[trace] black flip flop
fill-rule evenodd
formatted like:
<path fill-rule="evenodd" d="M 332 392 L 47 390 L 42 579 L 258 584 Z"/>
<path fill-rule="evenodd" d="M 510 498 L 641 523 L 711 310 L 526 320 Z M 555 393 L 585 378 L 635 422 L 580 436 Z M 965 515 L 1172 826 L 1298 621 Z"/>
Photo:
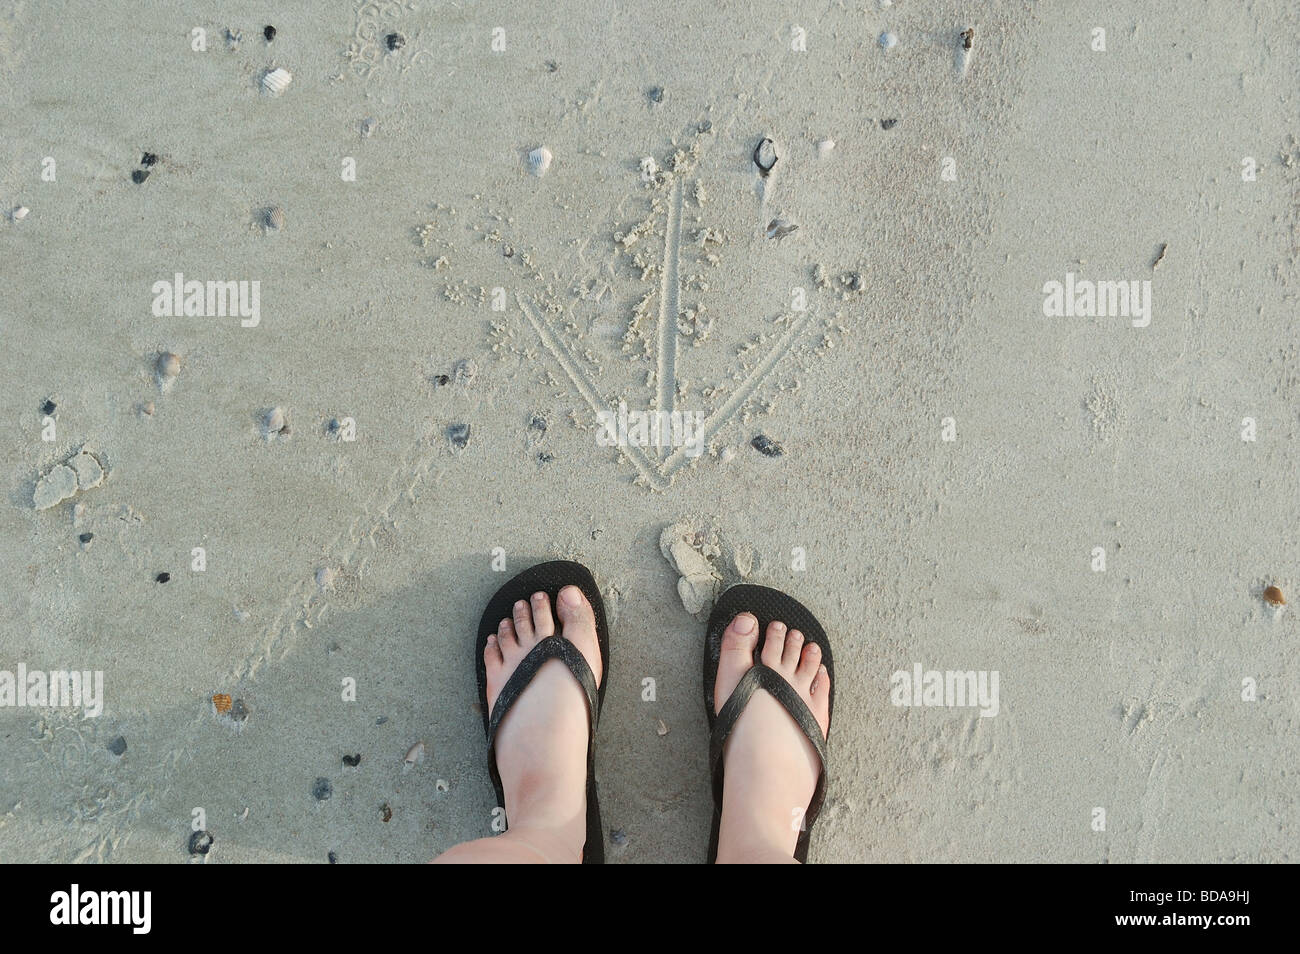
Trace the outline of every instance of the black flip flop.
<path fill-rule="evenodd" d="M 495 757 L 494 740 L 496 731 L 504 715 L 526 688 L 542 665 L 550 659 L 560 659 L 573 673 L 587 696 L 590 726 L 587 761 L 587 832 L 582 863 L 604 863 L 604 835 L 599 808 L 594 768 L 595 738 L 609 673 L 608 634 L 603 602 L 591 572 L 579 563 L 568 561 L 553 561 L 536 565 L 522 572 L 501 587 L 490 600 L 480 623 L 475 655 L 479 697 L 488 744 L 489 771 L 499 806 L 504 807 L 504 793 Z M 538 642 L 508 679 L 489 714 L 486 699 L 486 666 L 483 658 L 487 637 L 496 633 L 500 620 L 513 617 L 514 603 L 521 599 L 531 604 L 531 595 L 538 591 L 547 593 L 554 611 L 559 590 L 568 585 L 577 585 L 593 607 L 602 663 L 603 673 L 599 688 L 584 655 L 561 633 L 557 615 L 555 634 Z"/>
<path fill-rule="evenodd" d="M 815 792 L 806 810 L 794 857 L 801 862 L 806 862 L 811 831 L 824 801 L 827 776 L 827 747 L 815 717 L 785 678 L 758 659 L 768 624 L 774 620 L 785 623 L 789 630 L 800 630 L 806 643 L 815 643 L 820 647 L 823 664 L 831 677 L 829 712 L 833 717 L 835 682 L 831 647 L 825 631 L 811 612 L 799 602 L 781 591 L 758 585 L 742 584 L 728 588 L 715 605 L 709 618 L 704 659 L 704 699 L 710 730 L 710 770 L 712 775 L 714 808 L 709 850 L 709 863 L 716 862 L 723 796 L 723 748 L 735 724 L 756 690 L 765 689 L 788 711 L 816 749 L 822 765 Z M 753 667 L 747 671 L 720 711 L 715 716 L 714 691 L 723 634 L 733 618 L 741 612 L 749 612 L 757 618 L 759 639 Z"/>

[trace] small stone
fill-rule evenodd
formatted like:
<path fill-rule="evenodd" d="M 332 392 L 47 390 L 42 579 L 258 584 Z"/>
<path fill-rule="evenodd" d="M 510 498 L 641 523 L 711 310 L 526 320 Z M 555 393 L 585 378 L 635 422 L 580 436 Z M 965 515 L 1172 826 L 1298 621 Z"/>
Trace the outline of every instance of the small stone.
<path fill-rule="evenodd" d="M 615 846 L 622 847 L 628 845 L 628 838 L 625 830 L 618 828 L 610 828 L 610 840 Z"/>
<path fill-rule="evenodd" d="M 383 803 L 380 807 L 380 812 L 381 820 L 385 823 L 390 822 L 393 813 L 389 803 Z"/>
<path fill-rule="evenodd" d="M 447 386 L 451 380 L 450 376 L 446 374 L 438 374 L 433 377 L 433 380 L 436 385 L 440 387 Z"/>
<path fill-rule="evenodd" d="M 60 502 L 73 496 L 77 490 L 77 474 L 72 468 L 60 463 L 37 481 L 33 496 L 33 503 L 37 510 L 49 509 Z"/>
<path fill-rule="evenodd" d="M 57 404 L 52 400 L 46 400 L 41 407 L 41 413 L 45 416 L 50 416 L 54 414 L 57 408 Z"/>
<path fill-rule="evenodd" d="M 470 359 L 462 359 L 457 361 L 453 368 L 453 376 L 458 383 L 468 385 L 472 383 L 476 376 L 477 372 L 477 367 L 474 361 Z"/>
<path fill-rule="evenodd" d="M 90 544 L 94 537 L 93 532 L 84 532 L 79 534 L 78 538 L 83 547 Z"/>
<path fill-rule="evenodd" d="M 893 32 L 883 32 L 878 39 L 882 49 L 889 50 L 895 47 L 898 43 L 898 38 Z"/>
<path fill-rule="evenodd" d="M 156 408 L 155 402 L 149 401 L 140 406 L 140 412 L 143 416 L 150 417 L 154 415 Z"/>
<path fill-rule="evenodd" d="M 350 767 L 357 767 L 360 763 L 362 759 L 362 755 L 358 753 L 351 755 L 346 755 L 342 756 L 342 765 Z"/>
<path fill-rule="evenodd" d="M 120 735 L 108 743 L 107 748 L 113 755 L 120 757 L 127 751 L 127 743 L 124 737 Z"/>
<path fill-rule="evenodd" d="M 232 705 L 229 714 L 231 719 L 236 722 L 241 723 L 247 721 L 250 714 L 250 710 L 246 703 L 241 699 L 235 699 Z"/>
<path fill-rule="evenodd" d="M 324 591 L 332 588 L 337 575 L 335 570 L 330 567 L 323 567 L 318 569 L 315 575 L 315 581 L 318 588 L 322 591 Z"/>
<path fill-rule="evenodd" d="M 544 416 L 538 415 L 533 415 L 529 424 L 529 429 L 539 435 L 545 434 L 548 426 L 547 422 Z"/>
<path fill-rule="evenodd" d="M 387 716 L 381 716 L 376 719 L 376 726 L 381 726 L 387 723 L 389 720 Z"/>
<path fill-rule="evenodd" d="M 394 32 L 388 34 L 385 38 L 385 45 L 390 52 L 394 52 L 402 48 L 406 42 L 406 38 L 400 33 Z"/>
<path fill-rule="evenodd" d="M 651 103 L 656 104 L 662 103 L 665 93 L 663 87 L 659 86 L 655 86 L 650 89 L 647 94 Z"/>
<path fill-rule="evenodd" d="M 154 165 L 158 162 L 159 158 L 156 154 L 147 151 L 144 152 L 140 161 L 140 164 L 145 167 L 150 167 Z"/>
<path fill-rule="evenodd" d="M 338 864 L 338 856 L 334 851 L 330 851 L 327 856 L 329 864 Z"/>
<path fill-rule="evenodd" d="M 553 60 L 549 60 L 544 63 L 544 65 L 548 72 L 553 73 L 558 72 L 560 68 L 558 63 Z"/>
<path fill-rule="evenodd" d="M 835 148 L 835 140 L 827 138 L 817 142 L 816 147 L 816 153 L 819 159 L 824 159 L 828 158 Z"/>
<path fill-rule="evenodd" d="M 377 120 L 373 118 L 367 118 L 361 122 L 360 132 L 363 138 L 371 138 L 376 130 L 377 126 Z"/>
<path fill-rule="evenodd" d="M 155 363 L 155 370 L 158 381 L 162 387 L 168 387 L 178 376 L 182 366 L 180 356 L 170 352 L 161 352 L 157 357 Z"/>
<path fill-rule="evenodd" d="M 860 272 L 844 272 L 839 277 L 839 281 L 842 287 L 848 291 L 855 292 L 861 292 L 865 286 L 864 280 Z"/>
<path fill-rule="evenodd" d="M 441 778 L 436 780 L 435 785 L 435 790 L 440 793 L 446 793 L 449 789 L 449 784 L 447 780 Z"/>
<path fill-rule="evenodd" d="M 267 43 L 273 42 L 277 34 L 277 31 L 275 27 L 271 25 L 264 26 L 263 35 Z"/>
<path fill-rule="evenodd" d="M 204 830 L 202 831 L 196 831 L 191 834 L 188 844 L 189 853 L 196 856 L 207 855 L 213 846 L 215 841 L 214 836 L 209 832 Z"/>
<path fill-rule="evenodd" d="M 538 452 L 537 459 L 538 463 L 543 464 L 551 463 L 555 460 L 555 456 L 553 454 L 546 452 Z"/>
<path fill-rule="evenodd" d="M 706 134 L 712 130 L 712 121 L 706 119 L 697 124 L 697 131 L 701 134 Z"/>
<path fill-rule="evenodd" d="M 170 573 L 166 572 L 159 572 L 155 578 L 156 582 L 160 584 L 164 584 L 170 581 L 171 577 Z"/>
<path fill-rule="evenodd" d="M 751 446 L 762 454 L 769 457 L 780 457 L 783 453 L 783 449 L 781 445 L 762 434 L 755 436 L 751 442 Z"/>
<path fill-rule="evenodd" d="M 263 432 L 265 439 L 269 441 L 281 437 L 287 437 L 290 432 L 290 426 L 288 422 L 287 415 L 283 408 L 277 406 L 265 412 L 263 416 Z"/>
<path fill-rule="evenodd" d="M 150 170 L 146 169 L 136 169 L 131 174 L 131 178 L 134 183 L 138 185 L 144 183 L 150 174 Z"/>
<path fill-rule="evenodd" d="M 881 128 L 884 130 L 889 130 L 895 127 L 898 122 L 898 118 L 882 118 L 880 121 Z"/>
<path fill-rule="evenodd" d="M 471 427 L 469 424 L 453 424 L 447 428 L 447 435 L 450 442 L 455 449 L 463 449 L 467 446 L 470 437 Z"/>
<path fill-rule="evenodd" d="M 331 798 L 333 790 L 332 784 L 328 778 L 318 776 L 312 788 L 312 795 L 318 801 L 323 801 Z"/>

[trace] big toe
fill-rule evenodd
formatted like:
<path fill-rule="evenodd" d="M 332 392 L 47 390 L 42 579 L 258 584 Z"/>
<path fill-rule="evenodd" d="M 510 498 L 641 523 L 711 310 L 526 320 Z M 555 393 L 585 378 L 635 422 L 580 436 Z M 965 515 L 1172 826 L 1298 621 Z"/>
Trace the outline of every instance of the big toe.
<path fill-rule="evenodd" d="M 729 623 L 722 636 L 717 674 L 715 680 L 714 704 L 716 713 L 731 695 L 745 672 L 753 666 L 753 655 L 758 641 L 758 621 L 752 614 L 746 612 L 739 614 Z"/>
<path fill-rule="evenodd" d="M 599 685 L 603 677 L 602 664 L 594 611 L 590 603 L 580 588 L 574 585 L 567 585 L 558 592 L 556 602 L 556 611 L 560 621 L 562 635 L 576 646 L 583 653 Z"/>

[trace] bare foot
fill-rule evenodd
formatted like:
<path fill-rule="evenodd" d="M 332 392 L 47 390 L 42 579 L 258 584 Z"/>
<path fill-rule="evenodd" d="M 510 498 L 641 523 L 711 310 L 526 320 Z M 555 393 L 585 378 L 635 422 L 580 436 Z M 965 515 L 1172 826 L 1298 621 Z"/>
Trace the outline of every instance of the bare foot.
<path fill-rule="evenodd" d="M 495 736 L 496 760 L 503 786 L 509 832 L 551 861 L 580 861 L 586 833 L 587 752 L 589 727 L 587 699 L 578 681 L 562 661 L 552 659 L 544 663 L 504 717 Z M 521 600 L 514 605 L 512 619 L 502 619 L 496 635 L 488 637 L 484 653 L 489 711 L 518 664 L 538 642 L 550 636 L 558 630 L 581 651 L 599 684 L 604 675 L 592 607 L 578 587 L 570 585 L 560 589 L 554 615 L 546 593 L 534 593 L 530 604 Z"/>
<path fill-rule="evenodd" d="M 735 724 L 724 748 L 724 790 L 717 860 L 722 863 L 792 860 L 805 811 L 812 798 L 822 766 L 816 750 L 784 707 L 765 690 L 756 691 Z M 760 656 L 762 663 L 778 672 L 789 682 L 814 715 L 824 737 L 828 731 L 830 678 L 816 643 L 805 644 L 803 634 L 774 621 L 768 626 Z M 759 638 L 757 619 L 750 613 L 737 614 L 723 634 L 714 695 L 715 712 L 720 710 L 746 671 L 752 667 Z"/>

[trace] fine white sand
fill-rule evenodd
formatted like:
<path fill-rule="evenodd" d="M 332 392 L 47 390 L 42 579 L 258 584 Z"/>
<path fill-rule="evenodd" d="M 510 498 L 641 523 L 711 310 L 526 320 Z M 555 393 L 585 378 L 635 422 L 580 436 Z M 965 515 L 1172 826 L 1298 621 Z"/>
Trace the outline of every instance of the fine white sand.
<path fill-rule="evenodd" d="M 813 836 L 814 861 L 1296 861 L 1297 618 L 1264 603 L 1264 586 L 1297 593 L 1297 99 L 1299 14 L 1291 5 L 1075 4 L 970 4 L 518 3 L 206 3 L 103 5 L 20 0 L 0 13 L 0 209 L 30 212 L 0 221 L 0 467 L 0 668 L 103 670 L 105 710 L 0 708 L 0 861 L 183 861 L 196 809 L 216 841 L 206 861 L 417 861 L 490 830 L 492 803 L 473 676 L 473 630 L 502 574 L 550 556 L 582 560 L 598 575 L 611 617 L 613 662 L 597 755 L 606 823 L 627 835 L 613 862 L 703 861 L 710 809 L 701 678 L 702 623 L 685 609 L 660 534 L 679 523 L 708 553 L 720 584 L 743 578 L 786 589 L 816 611 L 834 640 L 838 683 L 828 804 Z M 703 413 L 709 447 L 700 458 L 599 446 L 595 412 L 620 402 Z M 891 705 L 891 673 L 924 669 L 998 671 L 999 713 Z M 1152 282 L 1152 319 L 1043 317 L 1044 283 L 1078 278 Z M 260 281 L 260 319 L 154 316 L 152 286 L 181 272 L 190 280 Z M 103 483 L 37 511 L 37 481 L 84 448 L 108 473 Z M 750 157 L 765 136 L 780 158 L 765 181 Z M 294 77 L 278 98 L 259 89 L 272 66 Z M 543 145 L 554 156 L 544 176 L 529 175 L 527 153 Z M 180 374 L 160 388 L 158 353 L 179 355 Z M 215 712 L 214 693 L 242 700 L 243 721 Z M 266 412 L 279 406 L 291 433 L 266 436 Z M 161 157 L 142 184 L 131 181 L 146 150 Z M 45 401 L 56 402 L 54 439 L 42 440 Z M 784 448 L 769 458 L 749 444 L 760 433 Z M 426 758 L 407 769 L 402 756 L 422 739 Z M 355 441 L 328 427 L 351 417 Z"/>

